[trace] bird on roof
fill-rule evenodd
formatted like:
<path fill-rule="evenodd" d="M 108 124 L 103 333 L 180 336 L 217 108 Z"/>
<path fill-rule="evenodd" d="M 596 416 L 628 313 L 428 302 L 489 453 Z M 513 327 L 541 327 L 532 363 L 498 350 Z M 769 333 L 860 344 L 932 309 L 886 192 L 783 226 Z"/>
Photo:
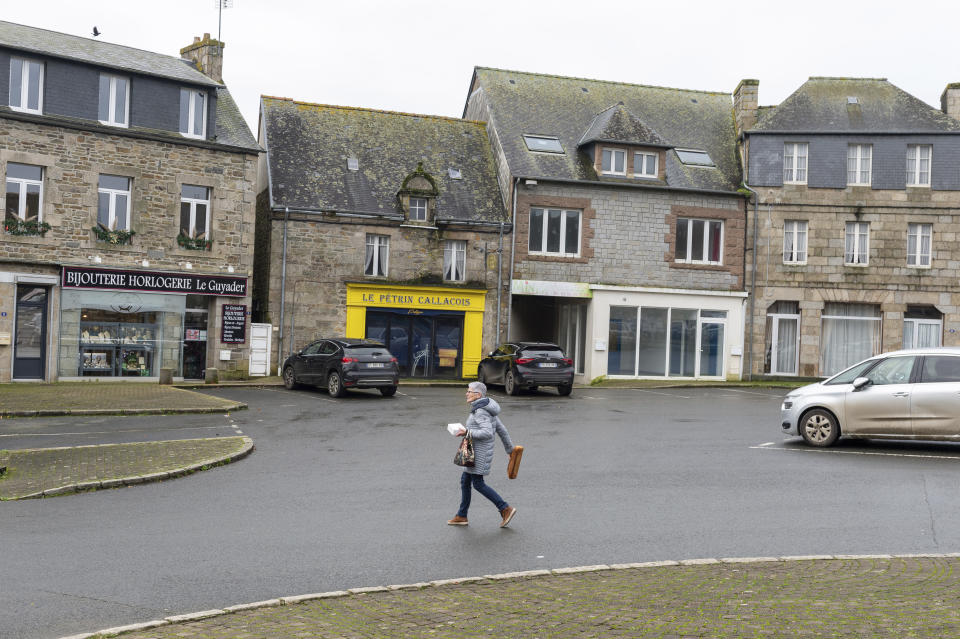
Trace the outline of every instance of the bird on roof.
<path fill-rule="evenodd" d="M 102 34 L 101 33 L 95 25 L 93 28 L 92 34 L 95 38 L 96 37 Z"/>

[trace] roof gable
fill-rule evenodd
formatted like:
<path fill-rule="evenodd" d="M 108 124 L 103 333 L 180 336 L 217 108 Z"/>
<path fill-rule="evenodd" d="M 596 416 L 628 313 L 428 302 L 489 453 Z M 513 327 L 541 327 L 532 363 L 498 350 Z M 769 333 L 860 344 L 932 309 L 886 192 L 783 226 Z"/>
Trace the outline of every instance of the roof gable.
<path fill-rule="evenodd" d="M 620 102 L 597 114 L 579 142 L 578 147 L 595 142 L 607 142 L 631 145 L 640 145 L 670 147 L 670 144 L 649 127 L 638 117 L 632 113 Z"/>

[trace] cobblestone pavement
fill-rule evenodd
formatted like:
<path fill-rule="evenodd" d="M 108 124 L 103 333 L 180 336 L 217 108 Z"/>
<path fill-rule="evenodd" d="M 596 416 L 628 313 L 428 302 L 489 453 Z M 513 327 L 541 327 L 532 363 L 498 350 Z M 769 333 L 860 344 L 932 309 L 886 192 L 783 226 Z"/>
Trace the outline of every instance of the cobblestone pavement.
<path fill-rule="evenodd" d="M 124 382 L 84 382 L 76 383 L 38 384 L 22 383 L 0 384 L 0 417 L 40 416 L 66 414 L 135 414 L 149 412 L 213 412 L 246 408 L 244 404 L 192 391 L 154 383 Z"/>
<path fill-rule="evenodd" d="M 19 499 L 34 497 L 51 496 L 85 490 L 108 488 L 166 479 L 237 459 L 252 451 L 252 441 L 246 436 L 70 447 L 14 450 L 0 450 L 0 467 L 6 467 L 6 471 L 0 478 L 0 500 Z"/>
<path fill-rule="evenodd" d="M 123 632 L 124 639 L 237 639 L 418 637 L 443 638 L 480 637 L 526 638 L 595 637 L 719 638 L 802 637 L 940 638 L 960 635 L 960 560 L 955 556 L 881 556 L 852 558 L 734 561 L 639 567 L 563 572 L 527 577 L 491 576 L 460 584 L 416 584 L 409 588 L 349 594 L 345 592 L 301 602 L 275 600 L 262 608 L 238 610 L 200 620 L 168 622 L 152 629 Z"/>

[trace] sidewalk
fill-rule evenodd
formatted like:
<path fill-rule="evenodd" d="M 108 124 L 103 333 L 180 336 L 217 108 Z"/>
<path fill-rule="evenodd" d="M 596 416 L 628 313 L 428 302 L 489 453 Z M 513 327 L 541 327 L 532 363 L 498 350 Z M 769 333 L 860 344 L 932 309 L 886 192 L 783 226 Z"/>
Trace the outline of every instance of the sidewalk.
<path fill-rule="evenodd" d="M 0 418 L 69 415 L 117 415 L 179 413 L 226 412 L 247 408 L 246 404 L 174 387 L 154 383 L 126 382 L 65 382 L 52 384 L 18 383 L 0 384 Z"/>
<path fill-rule="evenodd" d="M 96 634 L 76 634 L 70 639 L 122 635 L 124 639 L 268 639 L 300 637 L 322 639 L 402 637 L 431 638 L 565 638 L 570 637 L 691 639 L 695 637 L 723 638 L 798 637 L 942 638 L 960 635 L 960 560 L 957 555 L 934 556 L 799 558 L 759 558 L 755 560 L 701 560 L 535 571 L 402 586 L 365 588 L 281 599 L 164 619 Z"/>

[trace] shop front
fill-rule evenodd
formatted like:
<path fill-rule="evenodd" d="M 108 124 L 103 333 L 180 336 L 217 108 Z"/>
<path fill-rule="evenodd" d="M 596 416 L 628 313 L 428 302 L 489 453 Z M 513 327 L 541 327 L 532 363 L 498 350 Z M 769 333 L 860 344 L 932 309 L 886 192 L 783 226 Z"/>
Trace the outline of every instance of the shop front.
<path fill-rule="evenodd" d="M 396 286 L 347 282 L 347 337 L 376 339 L 383 342 L 397 359 L 403 377 L 438 378 L 474 378 L 482 355 L 482 337 L 486 290 L 442 287 Z"/>
<path fill-rule="evenodd" d="M 202 378 L 210 335 L 216 334 L 208 325 L 209 306 L 219 297 L 233 298 L 246 296 L 246 277 L 240 277 L 122 270 L 65 266 L 62 271 L 60 299 L 58 359 L 58 375 L 60 379 L 116 378 L 158 378 L 162 369 L 171 369 L 173 377 Z"/>

